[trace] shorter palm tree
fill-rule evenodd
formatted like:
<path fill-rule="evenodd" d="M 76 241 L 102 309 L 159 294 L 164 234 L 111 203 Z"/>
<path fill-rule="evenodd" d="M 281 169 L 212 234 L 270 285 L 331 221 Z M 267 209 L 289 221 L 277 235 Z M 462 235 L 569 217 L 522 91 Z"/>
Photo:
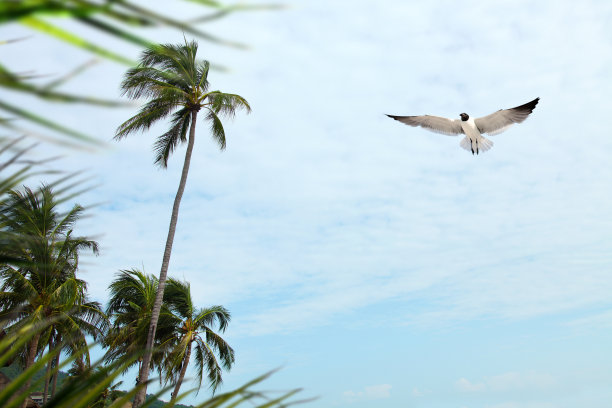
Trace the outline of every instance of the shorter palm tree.
<path fill-rule="evenodd" d="M 85 281 L 77 279 L 76 291 L 73 295 L 76 301 L 62 301 L 58 306 L 51 310 L 50 317 L 50 323 L 45 333 L 45 343 L 50 351 L 58 346 L 65 352 L 72 356 L 80 356 L 77 360 L 84 368 L 88 368 L 91 363 L 86 337 L 91 337 L 95 342 L 103 333 L 108 325 L 108 320 L 99 302 L 89 300 L 86 291 L 87 286 Z M 54 360 L 48 362 L 43 395 L 43 404 L 48 394 L 50 378 L 48 374 L 53 366 L 59 367 L 60 353 L 56 353 Z M 57 383 L 57 372 L 53 376 L 51 396 L 55 394 Z"/>
<path fill-rule="evenodd" d="M 172 402 L 177 398 L 191 358 L 192 347 L 195 347 L 195 357 L 199 386 L 201 386 L 205 372 L 213 392 L 222 381 L 222 367 L 229 371 L 235 360 L 234 351 L 224 339 L 215 332 L 215 325 L 220 333 L 225 331 L 231 318 L 229 311 L 222 306 L 215 306 L 204 308 L 196 308 L 193 303 L 189 283 L 170 278 L 165 292 L 164 300 L 176 320 L 176 331 L 177 341 L 168 356 L 165 363 L 166 379 L 173 382 L 175 386 L 172 396 Z"/>
<path fill-rule="evenodd" d="M 158 286 L 158 279 L 152 275 L 148 275 L 137 269 L 121 270 L 117 277 L 110 285 L 111 296 L 106 311 L 112 322 L 102 343 L 107 349 L 104 360 L 108 362 L 118 361 L 142 353 L 146 345 L 149 326 Z M 153 368 L 157 368 L 160 373 L 166 349 L 174 342 L 174 325 L 175 319 L 168 310 L 165 304 L 162 304 L 159 327 L 156 334 L 152 364 Z M 140 371 L 142 363 L 142 357 L 135 360 L 134 364 L 138 363 Z"/>
<path fill-rule="evenodd" d="M 66 213 L 62 214 L 58 211 L 59 200 L 50 187 L 44 185 L 35 191 L 25 187 L 23 192 L 14 190 L 9 193 L 7 198 L 0 203 L 0 230 L 6 235 L 18 240 L 18 244 L 2 247 L 5 262 L 0 264 L 0 324 L 9 331 L 16 330 L 25 325 L 43 323 L 55 318 L 57 323 L 68 324 L 70 311 L 84 305 L 86 288 L 83 281 L 76 278 L 76 272 L 78 268 L 79 254 L 82 250 L 91 250 L 94 254 L 98 254 L 98 244 L 94 241 L 73 235 L 74 225 L 84 211 L 83 207 L 76 205 Z M 44 333 L 37 331 L 26 347 L 24 369 L 32 366 L 38 353 L 41 337 Z"/>

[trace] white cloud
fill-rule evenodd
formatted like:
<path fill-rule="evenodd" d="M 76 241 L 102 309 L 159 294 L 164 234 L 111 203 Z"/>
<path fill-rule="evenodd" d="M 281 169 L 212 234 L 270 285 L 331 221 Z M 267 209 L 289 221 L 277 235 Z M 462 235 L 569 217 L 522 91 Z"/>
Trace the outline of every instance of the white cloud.
<path fill-rule="evenodd" d="M 347 391 L 343 392 L 343 396 L 347 399 L 351 401 L 362 399 L 385 399 L 390 398 L 391 394 L 390 391 L 392 386 L 388 384 L 381 384 L 379 385 L 366 386 L 362 391 Z"/>
<path fill-rule="evenodd" d="M 508 372 L 502 374 L 486 378 L 485 380 L 487 385 L 490 390 L 495 392 L 518 391 L 527 389 L 542 390 L 550 389 L 556 385 L 556 380 L 552 375 L 543 373 L 530 372 L 524 373 L 512 372 Z"/>
<path fill-rule="evenodd" d="M 460 378 L 455 384 L 456 389 L 463 392 L 480 392 L 484 391 L 486 387 L 485 384 L 481 383 L 473 383 L 468 380 L 465 378 Z"/>
<path fill-rule="evenodd" d="M 365 386 L 365 395 L 369 398 L 376 399 L 380 399 L 389 398 L 391 394 L 390 393 L 392 386 L 388 384 L 379 384 L 381 385 Z"/>
<path fill-rule="evenodd" d="M 610 309 L 584 317 L 578 318 L 568 322 L 569 326 L 579 329 L 584 329 L 591 330 L 596 329 L 607 328 L 612 327 L 612 309 Z"/>
<path fill-rule="evenodd" d="M 505 403 L 500 403 L 492 405 L 486 405 L 485 408 L 558 408 L 561 406 L 555 403 L 547 402 L 503 402 Z"/>
<path fill-rule="evenodd" d="M 456 389 L 463 392 L 514 392 L 530 390 L 541 391 L 549 390 L 557 385 L 557 381 L 552 375 L 545 373 L 539 373 L 531 371 L 526 373 L 512 372 L 508 372 L 493 376 L 485 377 L 482 381 L 474 383 L 465 378 L 460 378 L 455 384 Z"/>

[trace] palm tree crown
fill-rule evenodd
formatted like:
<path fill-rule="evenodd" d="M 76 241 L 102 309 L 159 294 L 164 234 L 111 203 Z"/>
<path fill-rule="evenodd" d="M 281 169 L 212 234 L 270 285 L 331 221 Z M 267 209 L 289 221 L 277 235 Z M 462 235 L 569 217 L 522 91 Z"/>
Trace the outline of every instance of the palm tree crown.
<path fill-rule="evenodd" d="M 96 242 L 83 237 L 74 237 L 73 232 L 74 224 L 82 215 L 84 208 L 77 204 L 65 214 L 60 214 L 57 210 L 58 201 L 50 187 L 44 186 L 35 191 L 25 187 L 24 192 L 12 191 L 0 210 L 0 225 L 3 230 L 21 238 L 21 245 L 11 246 L 13 262 L 0 265 L 0 276 L 3 280 L 0 298 L 0 321 L 11 323 L 24 319 L 31 322 L 50 317 L 53 311 L 66 310 L 66 304 L 73 305 L 79 304 L 86 308 L 85 282 L 76 278 L 75 273 L 78 267 L 79 252 L 87 248 L 97 255 L 98 247 Z"/>
<path fill-rule="evenodd" d="M 172 395 L 173 399 L 177 397 L 185 375 L 186 369 L 190 362 L 192 346 L 195 346 L 195 357 L 198 383 L 200 387 L 204 375 L 206 375 L 213 391 L 222 383 L 222 368 L 229 370 L 235 361 L 234 351 L 222 337 L 214 331 L 216 325 L 219 332 L 225 332 L 231 318 L 230 312 L 222 306 L 215 306 L 203 308 L 198 308 L 193 304 L 189 283 L 173 279 L 169 279 L 164 298 L 166 303 L 176 320 L 176 343 L 169 355 L 166 369 L 167 377 L 176 385 Z"/>
<path fill-rule="evenodd" d="M 158 281 L 156 277 L 135 269 L 121 270 L 109 287 L 110 297 L 106 312 L 113 322 L 102 343 L 108 348 L 104 361 L 109 362 L 139 354 L 144 350 L 156 293 L 158 288 Z M 154 366 L 159 369 L 166 349 L 173 339 L 174 331 L 173 323 L 175 319 L 167 310 L 167 306 L 163 305 L 155 341 Z M 138 358 L 134 363 L 142 363 L 142 358 Z"/>
<path fill-rule="evenodd" d="M 178 145 L 187 141 L 187 132 L 192 122 L 193 114 L 205 109 L 206 120 L 210 121 L 212 135 L 222 150 L 226 147 L 225 133 L 219 115 L 234 116 L 237 109 L 243 108 L 249 113 L 251 109 L 246 100 L 238 95 L 209 90 L 208 76 L 210 65 L 208 61 L 197 61 L 196 56 L 198 47 L 196 42 L 187 42 L 183 45 L 164 44 L 149 48 L 143 52 L 139 66 L 129 70 L 121 86 L 123 94 L 131 99 L 147 98 L 149 100 L 136 115 L 124 122 L 117 130 L 115 139 L 121 139 L 134 132 L 148 130 L 152 124 L 172 114 L 170 129 L 159 137 L 154 145 L 156 164 L 165 168 L 171 154 Z"/>

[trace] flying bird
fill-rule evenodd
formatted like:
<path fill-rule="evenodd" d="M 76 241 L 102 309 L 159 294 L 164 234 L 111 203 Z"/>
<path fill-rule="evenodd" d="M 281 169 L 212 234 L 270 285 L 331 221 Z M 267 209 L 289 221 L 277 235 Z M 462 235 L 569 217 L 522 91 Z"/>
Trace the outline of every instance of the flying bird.
<path fill-rule="evenodd" d="M 496 135 L 506 130 L 515 123 L 522 123 L 532 112 L 538 103 L 540 98 L 537 98 L 527 103 L 510 109 L 502 109 L 486 116 L 474 119 L 470 117 L 467 113 L 460 113 L 460 119 L 453 120 L 443 117 L 429 115 L 415 116 L 402 116 L 386 115 L 389 117 L 408 125 L 416 127 L 420 126 L 431 131 L 452 136 L 462 134 L 467 135 L 460 141 L 460 147 L 477 154 L 481 151 L 487 151 L 493 146 L 493 142 L 482 135 L 484 133 L 491 135 Z"/>

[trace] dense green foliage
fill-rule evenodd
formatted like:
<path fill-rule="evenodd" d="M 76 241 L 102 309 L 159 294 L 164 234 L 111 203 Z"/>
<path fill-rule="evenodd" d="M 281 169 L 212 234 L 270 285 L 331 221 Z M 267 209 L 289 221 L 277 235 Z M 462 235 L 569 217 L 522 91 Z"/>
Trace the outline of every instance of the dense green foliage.
<path fill-rule="evenodd" d="M 124 359 L 120 359 L 108 365 L 103 365 L 99 362 L 94 363 L 80 375 L 65 377 L 63 382 L 56 395 L 48 401 L 46 408 L 96 408 L 104 406 L 104 400 L 102 405 L 98 405 L 102 395 L 108 395 L 108 391 L 124 370 L 126 366 L 132 364 L 135 357 Z M 300 390 L 293 390 L 274 397 L 268 393 L 258 392 L 252 388 L 265 380 L 272 373 L 268 373 L 249 382 L 238 388 L 215 396 L 195 405 L 202 408 L 235 408 L 245 403 L 256 408 L 265 408 L 286 407 L 300 401 L 289 401 Z M 34 391 L 40 384 L 42 380 L 40 373 L 46 362 L 54 358 L 54 353 L 46 353 L 29 369 L 21 372 L 13 371 L 16 375 L 6 389 L 0 391 L 0 405 L 4 408 L 14 408 L 20 405 L 30 393 Z M 21 327 L 18 331 L 7 334 L 0 342 L 0 367 L 4 366 L 7 362 L 15 357 L 20 347 L 28 343 L 46 329 L 45 325 Z M 106 400 L 108 407 L 119 408 L 126 402 L 130 401 L 141 386 L 137 386 L 122 393 L 117 393 L 115 401 Z M 153 396 L 149 396 L 143 406 L 148 408 L 152 406 L 170 408 L 178 405 L 158 401 L 159 396 L 168 388 L 164 388 Z M 25 383 L 32 383 L 25 389 L 21 389 Z M 70 358 L 64 365 L 70 363 Z"/>
<path fill-rule="evenodd" d="M 23 368 L 19 366 L 20 365 L 15 363 L 11 365 L 4 367 L 0 367 L 0 373 L 4 374 L 11 380 L 16 378 L 23 372 Z M 37 386 L 33 388 L 33 392 L 42 392 L 44 387 L 43 381 L 43 377 L 45 374 L 45 370 L 41 370 L 33 374 L 32 379 L 33 383 L 38 384 Z M 69 375 L 62 371 L 58 371 L 58 378 L 57 382 L 58 388 L 61 388 L 64 382 L 68 377 Z"/>
<path fill-rule="evenodd" d="M 170 278 L 164 299 L 174 319 L 175 340 L 166 359 L 166 378 L 176 385 L 172 394 L 173 398 L 178 396 L 187 368 L 190 363 L 192 348 L 195 348 L 195 359 L 199 385 L 201 386 L 203 377 L 206 375 L 213 391 L 222 383 L 222 368 L 229 370 L 235 361 L 234 350 L 217 332 L 225 332 L 231 317 L 229 311 L 220 305 L 203 308 L 197 308 L 192 301 L 190 283 Z M 216 325 L 219 330 L 214 330 Z"/>
<path fill-rule="evenodd" d="M 4 374 L 11 380 L 16 378 L 24 371 L 18 364 L 14 364 L 6 367 L 0 367 L 0 373 Z M 33 374 L 32 378 L 32 382 L 38 385 L 33 388 L 33 392 L 42 392 L 44 387 L 43 382 L 43 377 L 45 374 L 44 369 Z M 167 403 L 157 398 L 153 394 L 147 395 L 147 400 L 152 400 L 150 408 L 163 408 Z M 62 388 L 64 382 L 70 378 L 69 374 L 63 371 L 57 372 L 58 378 L 58 388 Z M 188 408 L 192 406 L 177 403 L 174 407 L 177 408 Z M 121 397 L 125 395 L 126 391 L 119 390 L 116 396 Z"/>

